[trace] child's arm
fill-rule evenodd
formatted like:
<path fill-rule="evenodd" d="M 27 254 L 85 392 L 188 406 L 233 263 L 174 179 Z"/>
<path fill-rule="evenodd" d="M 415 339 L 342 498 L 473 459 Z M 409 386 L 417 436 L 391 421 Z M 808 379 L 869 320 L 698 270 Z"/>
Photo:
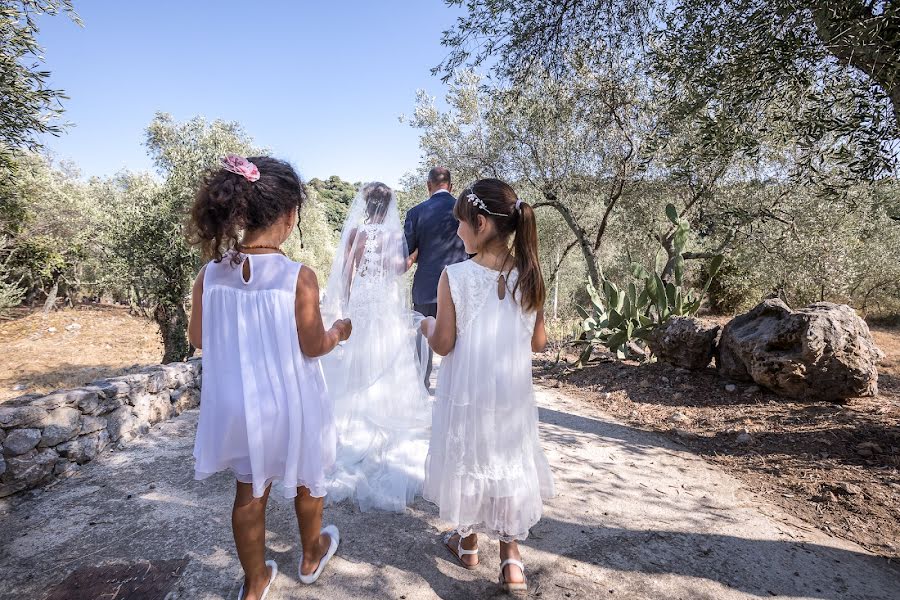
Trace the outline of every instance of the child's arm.
<path fill-rule="evenodd" d="M 191 312 L 188 329 L 188 339 L 193 348 L 202 349 L 202 305 L 203 283 L 206 267 L 205 264 L 198 274 L 193 285 L 191 300 Z"/>
<path fill-rule="evenodd" d="M 325 332 L 319 306 L 319 286 L 315 272 L 303 265 L 298 276 L 296 291 L 295 310 L 299 343 L 304 354 L 312 358 L 322 356 L 333 350 L 338 343 L 349 338 L 352 330 L 352 326 L 349 319 L 337 320 L 329 330 Z"/>
<path fill-rule="evenodd" d="M 546 348 L 547 342 L 547 337 L 545 327 L 544 310 L 539 310 L 536 317 L 535 326 L 531 342 L 532 352 L 541 352 Z"/>
<path fill-rule="evenodd" d="M 439 355 L 445 356 L 453 350 L 456 340 L 456 319 L 455 308 L 450 291 L 448 276 L 446 270 L 441 275 L 438 287 L 438 306 L 436 319 L 426 318 L 422 323 L 422 332 L 426 337 L 432 350 Z"/>

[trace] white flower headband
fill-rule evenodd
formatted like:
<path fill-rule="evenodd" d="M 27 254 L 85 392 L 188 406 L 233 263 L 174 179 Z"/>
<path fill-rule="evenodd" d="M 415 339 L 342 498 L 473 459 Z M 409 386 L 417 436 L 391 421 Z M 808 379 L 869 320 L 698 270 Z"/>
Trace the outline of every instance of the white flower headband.
<path fill-rule="evenodd" d="M 499 213 L 489 210 L 483 200 L 478 197 L 475 193 L 471 193 L 466 196 L 468 202 L 488 214 L 496 216 L 507 217 L 512 216 L 512 214 Z M 517 199 L 515 204 L 514 211 L 521 211 L 521 207 L 524 201 Z"/>

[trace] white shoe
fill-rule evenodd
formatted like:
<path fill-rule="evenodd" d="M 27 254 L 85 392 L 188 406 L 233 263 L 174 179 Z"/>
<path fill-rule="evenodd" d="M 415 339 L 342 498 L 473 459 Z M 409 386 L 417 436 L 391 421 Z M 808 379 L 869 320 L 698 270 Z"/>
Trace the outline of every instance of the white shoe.
<path fill-rule="evenodd" d="M 264 563 L 271 568 L 271 573 L 269 583 L 264 589 L 260 597 L 260 600 L 265 600 L 270 589 L 278 573 L 277 563 L 273 560 L 269 560 Z M 243 600 L 244 596 L 244 584 L 242 584 L 239 590 L 237 600 Z"/>
<path fill-rule="evenodd" d="M 329 560 L 333 557 L 337 550 L 340 542 L 340 535 L 337 527 L 333 525 L 329 525 L 322 529 L 320 533 L 329 535 L 330 539 L 330 545 L 327 553 L 322 557 L 316 570 L 311 574 L 307 575 L 303 575 L 301 571 L 302 561 L 302 551 L 300 562 L 298 566 L 298 575 L 301 582 L 308 585 L 315 583 L 323 571 Z"/>
<path fill-rule="evenodd" d="M 525 566 L 521 561 L 510 558 L 502 561 L 500 568 L 499 582 L 501 590 L 509 594 L 522 595 L 527 594 L 527 579 L 522 582 L 507 582 L 504 575 L 504 568 L 509 565 L 517 566 L 521 571 L 524 579 L 525 577 Z"/>

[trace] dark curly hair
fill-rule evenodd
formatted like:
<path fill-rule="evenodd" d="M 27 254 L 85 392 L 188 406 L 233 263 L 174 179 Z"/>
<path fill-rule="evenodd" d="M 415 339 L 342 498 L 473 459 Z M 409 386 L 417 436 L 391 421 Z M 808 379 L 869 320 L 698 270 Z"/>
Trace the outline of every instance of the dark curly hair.
<path fill-rule="evenodd" d="M 286 162 L 266 156 L 246 158 L 258 168 L 260 176 L 256 182 L 250 182 L 241 175 L 219 168 L 209 172 L 197 192 L 191 212 L 188 234 L 191 243 L 199 246 L 205 260 L 221 261 L 226 252 L 239 246 L 243 231 L 265 228 L 271 225 L 288 212 L 300 209 L 307 198 L 306 187 L 292 166 Z M 238 263 L 239 259 L 236 254 L 233 259 Z"/>

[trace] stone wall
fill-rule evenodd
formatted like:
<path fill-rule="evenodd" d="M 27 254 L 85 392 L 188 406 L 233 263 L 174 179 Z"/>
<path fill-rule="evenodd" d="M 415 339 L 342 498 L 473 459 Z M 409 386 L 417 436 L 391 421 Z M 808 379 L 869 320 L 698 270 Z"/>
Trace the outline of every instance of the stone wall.
<path fill-rule="evenodd" d="M 0 404 L 0 497 L 43 485 L 55 477 L 69 473 L 94 458 L 111 444 L 121 444 L 147 432 L 152 424 L 170 418 L 198 405 L 200 396 L 201 366 L 199 357 L 185 362 L 154 366 L 137 373 L 97 381 L 78 389 L 58 391 L 45 396 L 25 396 Z"/>

